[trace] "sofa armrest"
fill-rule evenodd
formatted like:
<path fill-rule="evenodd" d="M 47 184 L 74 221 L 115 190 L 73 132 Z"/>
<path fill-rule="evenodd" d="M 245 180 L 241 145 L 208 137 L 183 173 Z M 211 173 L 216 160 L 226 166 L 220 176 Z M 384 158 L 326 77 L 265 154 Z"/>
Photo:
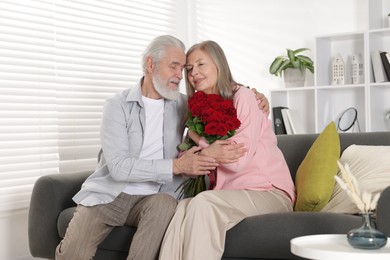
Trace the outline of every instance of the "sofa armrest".
<path fill-rule="evenodd" d="M 59 174 L 43 176 L 38 179 L 35 184 L 32 193 L 28 218 L 28 232 L 30 252 L 32 256 L 45 258 L 54 259 L 55 249 L 61 240 L 57 230 L 57 219 L 61 211 L 67 208 L 75 206 L 72 198 L 80 189 L 82 184 L 85 180 L 92 172 L 81 172 L 83 173 L 71 174 Z"/>
<path fill-rule="evenodd" d="M 390 186 L 385 189 L 382 192 L 377 205 L 377 218 L 376 222 L 377 226 L 377 229 L 385 233 L 387 237 L 390 237 L 390 190 Z"/>

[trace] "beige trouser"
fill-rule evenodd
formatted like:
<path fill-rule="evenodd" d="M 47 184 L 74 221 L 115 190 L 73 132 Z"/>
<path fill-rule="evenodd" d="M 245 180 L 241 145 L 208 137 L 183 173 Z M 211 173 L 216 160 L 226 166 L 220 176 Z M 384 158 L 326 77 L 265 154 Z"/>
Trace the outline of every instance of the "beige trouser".
<path fill-rule="evenodd" d="M 176 206 L 176 201 L 172 196 L 162 193 L 146 196 L 121 193 L 112 203 L 88 207 L 79 205 L 69 225 L 64 238 L 58 246 L 56 252 L 56 260 L 88 260 L 92 259 L 96 252 L 98 246 L 106 237 L 115 226 L 120 226 L 126 225 L 138 227 L 131 243 L 127 260 L 153 260 L 157 259 L 162 239 L 165 231 L 174 213 Z"/>
<path fill-rule="evenodd" d="M 218 190 L 214 191 L 206 191 L 199 194 L 193 198 L 183 200 L 179 202 L 178 206 L 164 237 L 160 253 L 160 260 L 220 260 L 224 250 L 224 246 L 226 231 L 233 227 L 246 217 L 274 212 L 288 212 L 293 210 L 292 202 L 285 193 L 277 190 L 273 191 L 224 190 Z"/>

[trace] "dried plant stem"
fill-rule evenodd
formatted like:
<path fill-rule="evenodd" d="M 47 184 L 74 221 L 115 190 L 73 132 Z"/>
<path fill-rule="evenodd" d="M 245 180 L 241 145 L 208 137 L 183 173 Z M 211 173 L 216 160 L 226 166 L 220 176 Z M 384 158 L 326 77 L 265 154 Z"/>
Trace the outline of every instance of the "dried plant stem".
<path fill-rule="evenodd" d="M 336 181 L 344 191 L 346 191 L 348 195 L 356 205 L 361 212 L 369 212 L 375 210 L 378 201 L 380 196 L 380 192 L 373 197 L 371 193 L 365 192 L 361 193 L 356 179 L 354 175 L 352 174 L 348 164 L 342 165 L 338 160 L 338 166 L 340 170 L 340 176 L 335 176 Z"/>

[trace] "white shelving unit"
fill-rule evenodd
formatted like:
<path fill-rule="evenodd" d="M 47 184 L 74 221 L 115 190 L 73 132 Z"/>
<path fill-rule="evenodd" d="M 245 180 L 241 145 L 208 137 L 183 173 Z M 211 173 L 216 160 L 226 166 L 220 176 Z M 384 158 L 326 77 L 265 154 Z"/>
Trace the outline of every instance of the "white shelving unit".
<path fill-rule="evenodd" d="M 320 133 L 329 122 L 338 120 L 343 111 L 351 107 L 357 108 L 358 114 L 358 121 L 362 132 L 381 131 L 390 131 L 390 120 L 385 120 L 385 114 L 390 111 L 390 82 L 378 83 L 374 82 L 371 59 L 370 55 L 372 50 L 390 51 L 390 27 L 388 23 L 387 15 L 390 11 L 390 0 L 367 0 L 368 19 L 369 25 L 366 31 L 320 36 L 316 37 L 314 87 L 283 88 L 271 91 L 271 107 L 282 106 L 289 107 L 290 111 L 295 114 L 295 117 L 305 133 Z M 345 83 L 341 85 L 332 85 L 332 60 L 339 53 L 345 62 Z M 363 62 L 363 79 L 361 84 L 352 84 L 351 63 L 353 54 L 359 54 Z"/>

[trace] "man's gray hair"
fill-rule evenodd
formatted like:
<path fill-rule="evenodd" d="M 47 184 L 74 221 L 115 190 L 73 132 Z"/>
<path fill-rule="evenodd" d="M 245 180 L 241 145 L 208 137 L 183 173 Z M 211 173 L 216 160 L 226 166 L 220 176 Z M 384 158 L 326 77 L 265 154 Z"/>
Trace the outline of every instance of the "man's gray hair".
<path fill-rule="evenodd" d="M 184 43 L 175 37 L 174 37 L 170 35 L 162 35 L 153 39 L 149 45 L 146 48 L 142 55 L 142 65 L 143 73 L 146 74 L 146 67 L 147 57 L 152 57 L 155 64 L 158 64 L 160 60 L 164 55 L 167 48 L 172 47 L 181 48 L 185 53 L 185 47 Z"/>

